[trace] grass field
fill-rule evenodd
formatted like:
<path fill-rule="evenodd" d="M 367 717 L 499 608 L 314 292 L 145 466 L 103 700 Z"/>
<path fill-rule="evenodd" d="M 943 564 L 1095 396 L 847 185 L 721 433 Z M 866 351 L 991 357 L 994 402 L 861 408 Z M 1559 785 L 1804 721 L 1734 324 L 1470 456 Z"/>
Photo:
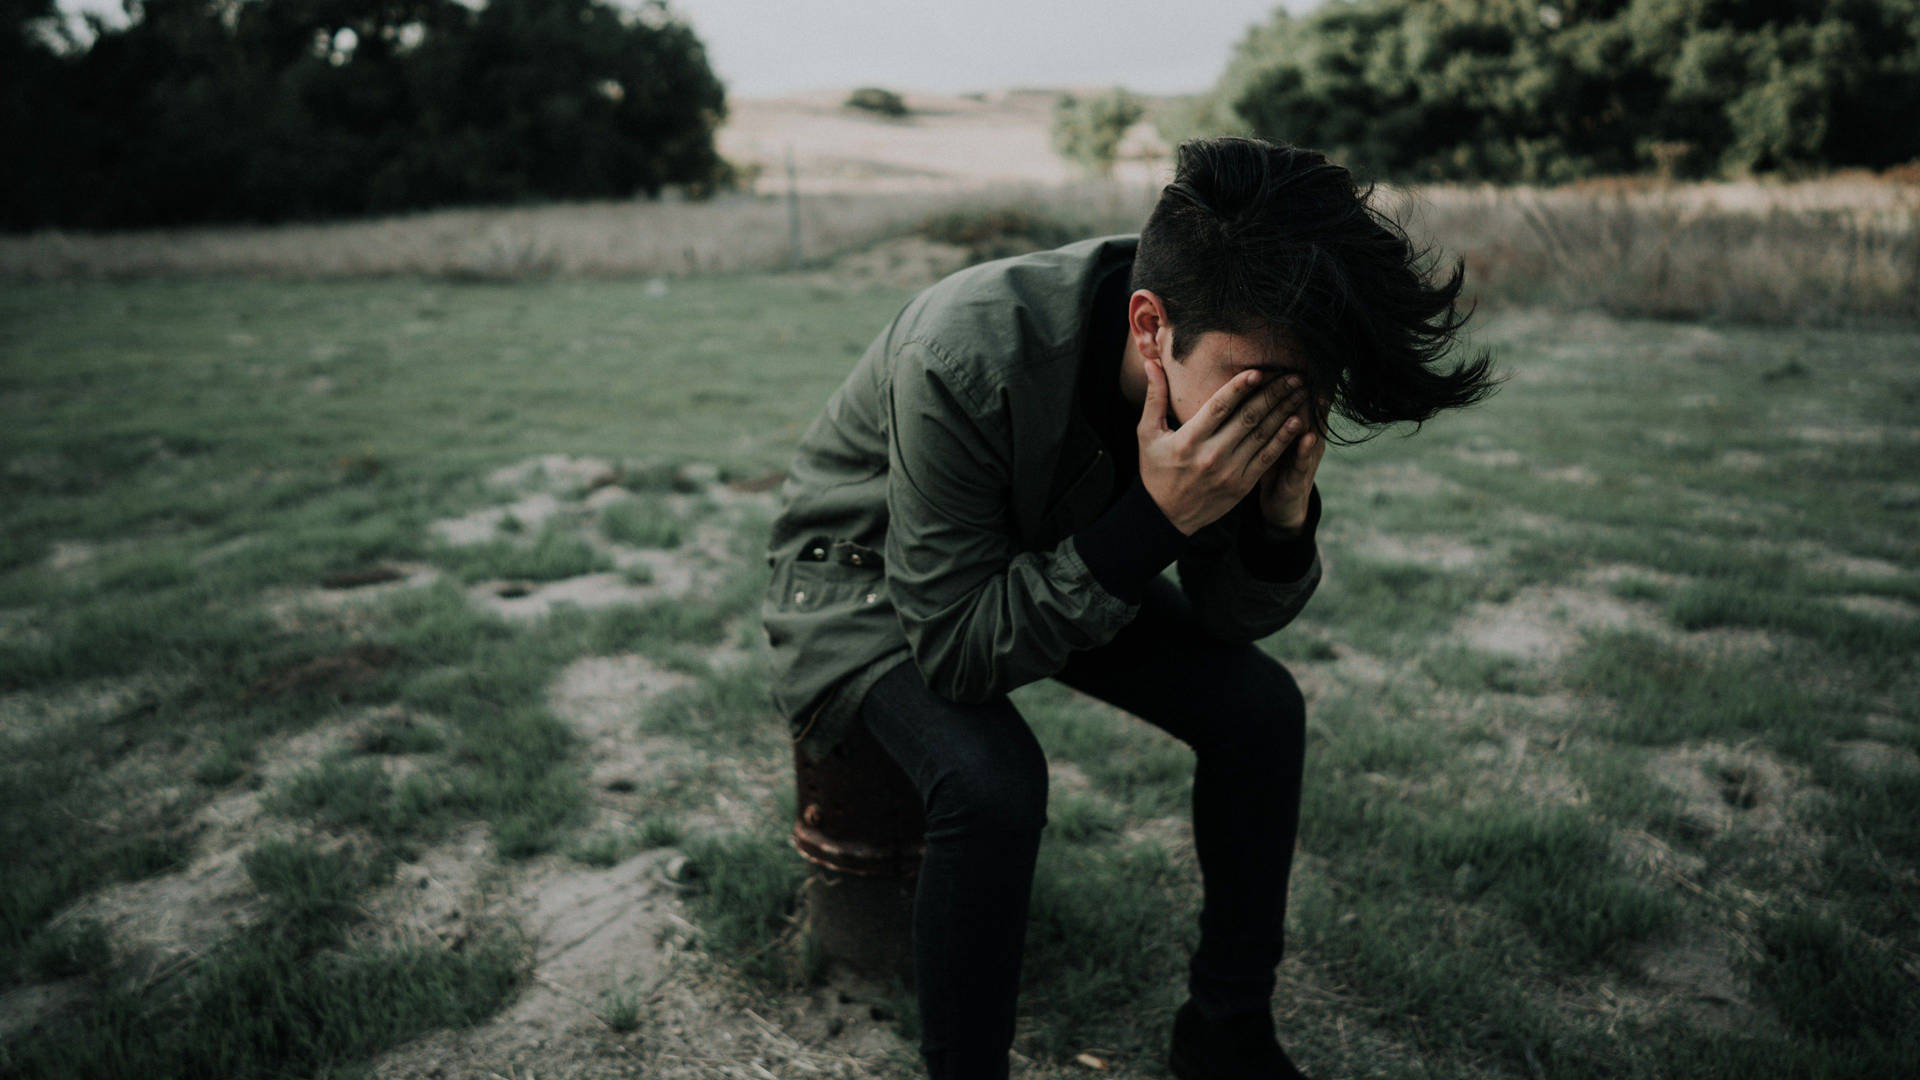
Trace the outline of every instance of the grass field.
<path fill-rule="evenodd" d="M 778 948 L 804 865 L 789 846 L 792 759 L 757 662 L 768 486 L 822 400 L 908 292 L 827 288 L 814 276 L 752 275 L 641 283 L 256 282 L 239 279 L 17 283 L 0 296 L 5 528 L 0 540 L 0 1073 L 34 1076 L 292 1075 L 607 1076 L 915 1075 L 913 1001 L 900 988 L 823 1026 Z M 1631 321 L 1520 308 L 1490 318 L 1477 336 L 1515 377 L 1482 409 L 1330 452 L 1322 466 L 1324 584 L 1299 620 L 1265 642 L 1308 690 L 1310 759 L 1277 1018 L 1297 1061 L 1324 1077 L 1879 1077 L 1920 1058 L 1920 766 L 1919 331 L 1830 331 Z M 1125 1076 L 1158 1077 L 1200 899 L 1187 816 L 1191 753 L 1136 719 L 1045 680 L 1014 692 L 1051 758 L 1055 782 L 1035 892 L 1017 1046 L 1032 1076 L 1064 1075 L 1088 1051 Z M 672 955 L 651 983 L 614 964 L 666 940 Z M 542 946 L 569 919 L 595 926 L 588 951 Z M 751 1002 L 757 1026 L 713 1002 Z"/>

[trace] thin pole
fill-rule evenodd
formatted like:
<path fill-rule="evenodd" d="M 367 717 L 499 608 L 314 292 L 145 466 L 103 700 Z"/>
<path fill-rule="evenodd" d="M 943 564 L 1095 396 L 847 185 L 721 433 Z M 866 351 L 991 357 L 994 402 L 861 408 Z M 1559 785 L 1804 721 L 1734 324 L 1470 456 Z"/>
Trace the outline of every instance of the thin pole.
<path fill-rule="evenodd" d="M 786 150 L 787 197 L 789 232 L 789 267 L 797 267 L 801 260 L 801 239 L 799 207 L 795 164 L 792 144 L 788 143 Z"/>

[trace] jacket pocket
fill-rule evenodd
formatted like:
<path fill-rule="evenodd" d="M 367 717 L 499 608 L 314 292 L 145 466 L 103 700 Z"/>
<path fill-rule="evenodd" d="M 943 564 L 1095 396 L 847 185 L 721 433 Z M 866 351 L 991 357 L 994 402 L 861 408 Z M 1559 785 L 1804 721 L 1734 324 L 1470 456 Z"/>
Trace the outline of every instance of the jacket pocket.
<path fill-rule="evenodd" d="M 877 574 L 884 572 L 884 556 L 881 550 L 846 539 L 834 539 L 831 544 L 829 550 L 832 561 L 848 566 L 865 569 Z"/>
<path fill-rule="evenodd" d="M 837 605 L 855 606 L 877 602 L 884 581 L 883 555 L 878 549 L 852 541 L 823 535 L 809 539 L 784 567 L 776 568 L 774 590 L 776 603 L 783 609 L 810 611 Z"/>

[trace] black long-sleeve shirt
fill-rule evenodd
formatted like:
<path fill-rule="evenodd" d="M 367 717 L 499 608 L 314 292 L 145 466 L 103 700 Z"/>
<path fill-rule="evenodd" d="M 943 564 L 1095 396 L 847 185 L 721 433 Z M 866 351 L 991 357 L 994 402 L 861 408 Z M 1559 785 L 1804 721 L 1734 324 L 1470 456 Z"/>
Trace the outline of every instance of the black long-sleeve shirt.
<path fill-rule="evenodd" d="M 1136 431 L 1141 410 L 1121 396 L 1117 366 L 1125 343 L 1131 261 L 1115 267 L 1097 284 L 1080 376 L 1080 404 L 1112 455 L 1120 492 L 1101 516 L 1074 534 L 1074 544 L 1093 575 L 1113 594 L 1130 602 L 1139 602 L 1148 581 L 1181 556 L 1191 539 L 1172 524 L 1145 488 L 1138 475 Z M 1311 566 L 1321 506 L 1316 483 L 1310 491 L 1307 516 L 1299 533 L 1291 538 L 1278 538 L 1259 510 L 1257 487 L 1227 515 L 1235 520 L 1240 556 L 1255 576 L 1268 581 L 1298 581 Z"/>

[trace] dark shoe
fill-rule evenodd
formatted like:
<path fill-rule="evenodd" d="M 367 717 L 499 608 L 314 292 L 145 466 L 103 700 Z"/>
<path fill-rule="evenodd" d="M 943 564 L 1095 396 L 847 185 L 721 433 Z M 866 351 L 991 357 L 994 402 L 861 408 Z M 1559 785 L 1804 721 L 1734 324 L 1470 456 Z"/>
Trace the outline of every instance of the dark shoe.
<path fill-rule="evenodd" d="M 1270 1015 L 1265 1011 L 1231 1018 L 1218 1024 L 1208 1018 L 1191 997 L 1175 1012 L 1169 1066 L 1174 1075 L 1182 1080 L 1308 1080 L 1278 1044 Z"/>

